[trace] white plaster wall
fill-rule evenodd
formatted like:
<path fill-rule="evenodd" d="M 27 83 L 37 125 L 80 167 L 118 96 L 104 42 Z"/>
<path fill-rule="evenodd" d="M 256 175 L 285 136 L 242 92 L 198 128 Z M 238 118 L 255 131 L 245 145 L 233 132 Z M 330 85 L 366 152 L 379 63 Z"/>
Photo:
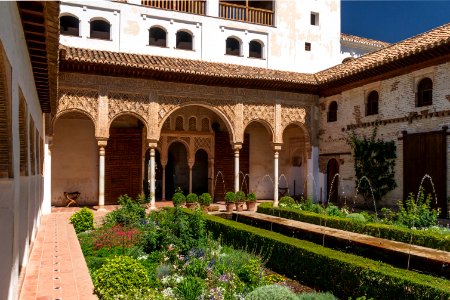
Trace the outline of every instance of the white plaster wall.
<path fill-rule="evenodd" d="M 91 120 L 77 119 L 60 119 L 55 122 L 53 141 L 51 173 L 52 177 L 51 187 L 52 193 L 52 205 L 59 206 L 64 206 L 67 201 L 64 196 L 63 192 L 72 192 L 79 191 L 81 194 L 77 201 L 79 205 L 98 205 L 98 169 L 98 149 L 97 142 L 94 135 L 94 126 Z"/>
<path fill-rule="evenodd" d="M 283 0 L 275 0 L 275 26 L 264 26 L 218 18 L 218 0 L 207 0 L 207 12 L 212 15 L 203 16 L 141 6 L 139 0 L 126 3 L 103 1 L 84 2 L 78 1 L 62 1 L 61 6 L 61 15 L 74 15 L 80 19 L 80 37 L 61 36 L 60 42 L 65 45 L 77 47 L 133 53 L 159 55 L 237 64 L 267 68 L 303 72 L 315 72 L 332 66 L 340 62 L 340 0 L 313 1 L 303 0 L 299 1 Z M 112 23 L 112 41 L 103 41 L 89 38 L 89 20 L 95 17 L 102 17 Z M 159 25 L 167 31 L 167 47 L 148 46 L 149 27 Z M 175 34 L 180 29 L 185 29 L 193 34 L 194 51 L 175 49 Z M 225 55 L 225 39 L 232 35 L 242 41 L 242 56 L 238 57 Z M 262 59 L 248 58 L 249 42 L 254 39 L 261 41 L 264 45 Z M 310 12 L 319 13 L 319 26 L 310 25 Z M 312 43 L 312 52 L 305 51 L 305 42 Z"/>
<path fill-rule="evenodd" d="M 12 117 L 13 162 L 14 178 L 6 179 L 0 179 L 0 226 L 2 241 L 1 245 L 0 270 L 0 299 L 18 299 L 18 291 L 19 264 L 25 265 L 29 255 L 27 245 L 33 241 L 34 235 L 28 236 L 30 230 L 26 224 L 35 223 L 31 232 L 35 232 L 38 225 L 34 220 L 38 218 L 35 211 L 30 214 L 21 209 L 23 204 L 31 202 L 38 204 L 42 202 L 42 197 L 36 192 L 37 186 L 29 187 L 28 182 L 29 178 L 20 176 L 20 151 L 18 117 L 19 105 L 19 91 L 20 89 L 26 101 L 27 111 L 32 117 L 40 137 L 44 135 L 42 113 L 38 99 L 26 43 L 22 30 L 22 25 L 16 2 L 0 2 L 0 40 L 11 69 Z M 19 252 L 23 252 L 23 260 L 19 261 Z"/>
<path fill-rule="evenodd" d="M 249 164 L 250 190 L 251 191 L 255 192 L 258 199 L 273 199 L 274 191 L 274 187 L 273 182 L 274 178 L 274 151 L 272 143 L 272 137 L 264 126 L 256 122 L 252 122 L 245 130 L 250 136 Z"/>

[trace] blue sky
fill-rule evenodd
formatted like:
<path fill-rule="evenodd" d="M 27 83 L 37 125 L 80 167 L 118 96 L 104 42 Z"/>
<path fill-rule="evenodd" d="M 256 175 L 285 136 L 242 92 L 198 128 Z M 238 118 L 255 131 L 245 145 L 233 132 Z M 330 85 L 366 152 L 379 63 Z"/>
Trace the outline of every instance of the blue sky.
<path fill-rule="evenodd" d="M 450 22 L 450 1 L 432 1 L 428 0 L 416 1 L 370 1 L 342 0 L 341 5 L 341 32 L 393 43 L 426 31 L 436 27 Z"/>

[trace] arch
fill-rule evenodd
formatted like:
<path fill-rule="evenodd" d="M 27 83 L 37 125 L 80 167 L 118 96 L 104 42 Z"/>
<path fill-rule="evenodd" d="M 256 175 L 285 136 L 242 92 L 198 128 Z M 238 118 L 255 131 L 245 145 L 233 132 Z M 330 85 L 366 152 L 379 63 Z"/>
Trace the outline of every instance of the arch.
<path fill-rule="evenodd" d="M 92 122 L 94 126 L 95 132 L 97 131 L 97 123 L 95 118 L 87 111 L 77 108 L 68 108 L 70 109 L 65 109 L 61 111 L 58 111 L 52 121 L 52 128 L 54 128 L 57 120 L 61 118 L 63 115 L 73 113 L 80 113 L 84 115 L 89 118 Z"/>
<path fill-rule="evenodd" d="M 207 150 L 202 149 L 198 149 L 194 154 L 194 164 L 192 168 L 192 177 L 196 179 L 192 181 L 192 192 L 199 195 L 202 193 L 208 192 L 208 185 L 209 159 L 210 155 Z"/>
<path fill-rule="evenodd" d="M 149 128 L 148 123 L 145 118 L 140 115 L 139 114 L 132 111 L 123 111 L 115 115 L 109 120 L 108 125 L 108 133 L 111 126 L 111 125 L 114 121 L 116 119 L 121 116 L 128 115 L 130 115 L 137 118 L 138 119 L 143 123 L 147 134 L 148 136 Z"/>
<path fill-rule="evenodd" d="M 271 124 L 267 121 L 263 119 L 261 119 L 257 118 L 259 119 L 254 119 L 249 122 L 246 124 L 245 124 L 243 132 L 245 132 L 246 128 L 253 123 L 259 123 L 265 127 L 271 137 L 271 141 L 275 141 L 275 132 Z"/>
<path fill-rule="evenodd" d="M 242 42 L 240 39 L 234 36 L 231 36 L 226 39 L 226 50 L 225 54 L 229 55 L 240 56 L 241 56 L 241 52 Z"/>
<path fill-rule="evenodd" d="M 366 116 L 378 114 L 379 95 L 377 91 L 373 90 L 368 94 L 366 104 Z"/>
<path fill-rule="evenodd" d="M 168 141 L 167 147 L 167 151 L 173 143 L 178 143 L 176 142 L 183 144 L 185 148 L 186 152 L 188 156 L 189 159 L 190 154 L 190 150 L 189 152 L 190 147 L 188 143 L 185 140 L 177 138 L 175 139 L 174 139 L 169 142 Z"/>
<path fill-rule="evenodd" d="M 167 47 L 167 32 L 165 28 L 161 26 L 156 25 L 149 28 L 149 45 L 152 46 L 163 47 Z"/>
<path fill-rule="evenodd" d="M 262 59 L 263 57 L 263 52 L 264 44 L 262 41 L 258 40 L 251 40 L 249 44 L 249 57 L 254 58 L 258 58 Z"/>
<path fill-rule="evenodd" d="M 164 116 L 160 122 L 158 127 L 159 131 L 158 140 L 161 134 L 161 128 L 164 123 L 171 115 L 175 114 L 178 110 L 191 106 L 199 106 L 207 109 L 210 110 L 219 116 L 219 117 L 224 123 L 229 133 L 230 137 L 232 143 L 239 142 L 237 139 L 234 128 L 231 122 L 223 112 L 217 108 L 210 105 L 208 103 L 200 102 L 194 101 L 196 102 L 183 103 L 179 106 L 175 108 Z"/>
<path fill-rule="evenodd" d="M 336 101 L 332 101 L 329 105 L 328 109 L 327 118 L 327 122 L 333 122 L 337 121 L 337 114 L 338 106 Z"/>
<path fill-rule="evenodd" d="M 0 126 L 3 130 L 0 131 L 0 178 L 13 178 L 14 176 L 12 141 L 12 119 L 11 78 L 11 68 L 9 67 L 9 63 L 4 53 L 3 46 L 0 40 Z"/>
<path fill-rule="evenodd" d="M 174 47 L 178 49 L 189 50 L 193 50 L 193 35 L 190 31 L 183 29 L 176 32 L 176 47 Z"/>
<path fill-rule="evenodd" d="M 111 23 L 107 20 L 103 18 L 92 18 L 90 21 L 90 38 L 106 40 L 111 40 Z"/>
<path fill-rule="evenodd" d="M 191 131 L 197 131 L 197 118 L 193 116 L 192 115 L 189 119 L 188 124 L 188 130 Z"/>
<path fill-rule="evenodd" d="M 289 127 L 293 125 L 298 126 L 302 131 L 305 137 L 305 144 L 306 150 L 310 151 L 311 149 L 311 135 L 309 130 L 305 127 L 304 123 L 302 123 L 297 121 L 293 121 L 288 123 L 282 129 L 282 133 Z M 284 141 L 283 142 L 284 144 Z"/>
<path fill-rule="evenodd" d="M 60 34 L 62 35 L 75 36 L 80 36 L 80 31 L 79 29 L 80 25 L 80 21 L 78 17 L 72 14 L 66 13 L 61 15 L 59 19 L 60 23 Z"/>
<path fill-rule="evenodd" d="M 188 164 L 189 158 L 189 153 L 188 149 L 183 141 L 179 140 L 170 143 L 167 148 L 168 154 L 168 161 L 166 167 L 166 184 L 165 191 L 169 198 L 172 195 L 176 187 L 181 187 L 184 192 L 189 191 L 189 168 Z M 178 152 L 174 155 L 173 151 Z M 180 144 L 183 146 L 176 146 Z"/>
<path fill-rule="evenodd" d="M 417 86 L 416 106 L 419 107 L 432 105 L 432 98 L 433 84 L 432 80 L 428 77 L 424 77 L 426 78 L 421 79 Z"/>

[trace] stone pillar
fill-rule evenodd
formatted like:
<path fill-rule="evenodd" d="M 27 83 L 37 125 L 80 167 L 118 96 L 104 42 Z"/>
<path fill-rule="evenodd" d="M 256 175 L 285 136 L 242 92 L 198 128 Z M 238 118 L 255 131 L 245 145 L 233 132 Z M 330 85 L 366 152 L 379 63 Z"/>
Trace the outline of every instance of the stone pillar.
<path fill-rule="evenodd" d="M 234 185 L 234 190 L 235 192 L 239 191 L 239 169 L 240 171 L 239 164 L 239 152 L 242 147 L 242 144 L 240 143 L 235 143 L 233 147 L 234 151 L 234 176 L 235 180 Z"/>
<path fill-rule="evenodd" d="M 166 175 L 165 170 L 167 162 L 163 163 L 165 164 L 162 163 L 162 200 L 165 200 L 166 199 L 165 196 Z"/>
<path fill-rule="evenodd" d="M 106 140 L 100 140 L 99 142 L 98 140 L 99 152 L 99 196 L 98 205 L 102 208 L 105 204 L 105 149 L 107 142 Z"/>
<path fill-rule="evenodd" d="M 46 140 L 44 148 L 44 156 L 45 154 L 44 161 L 44 190 L 42 210 L 42 214 L 46 215 L 51 213 L 51 159 L 52 141 L 52 137 L 48 136 L 46 136 Z"/>
<path fill-rule="evenodd" d="M 149 178 L 150 194 L 150 207 L 151 209 L 155 209 L 155 160 L 155 146 L 151 144 L 150 145 L 150 157 L 149 168 L 150 174 Z"/>
<path fill-rule="evenodd" d="M 279 170 L 279 151 L 281 150 L 281 146 L 279 145 L 274 145 L 274 204 L 273 202 L 274 207 L 277 207 L 278 205 L 279 189 L 278 184 L 279 186 L 279 174 L 278 176 Z"/>
<path fill-rule="evenodd" d="M 189 193 L 192 193 L 192 169 L 195 162 L 190 160 L 189 162 L 188 160 L 189 174 Z"/>

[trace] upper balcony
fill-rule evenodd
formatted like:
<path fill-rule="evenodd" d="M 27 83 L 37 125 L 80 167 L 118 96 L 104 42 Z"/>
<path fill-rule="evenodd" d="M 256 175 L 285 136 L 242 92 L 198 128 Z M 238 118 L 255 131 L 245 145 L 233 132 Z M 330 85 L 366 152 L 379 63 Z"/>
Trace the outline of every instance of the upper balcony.
<path fill-rule="evenodd" d="M 213 16 L 225 19 L 246 22 L 260 25 L 273 26 L 274 24 L 274 6 L 273 1 L 251 1 L 247 0 L 243 1 L 229 0 L 224 1 L 220 0 L 218 6 L 218 13 L 216 9 L 210 10 L 210 12 L 216 11 Z M 207 10 L 206 5 L 217 5 L 217 1 L 205 0 L 173 0 L 169 1 L 165 0 L 141 0 L 141 5 L 149 7 L 170 10 L 201 15 L 206 15 Z"/>

